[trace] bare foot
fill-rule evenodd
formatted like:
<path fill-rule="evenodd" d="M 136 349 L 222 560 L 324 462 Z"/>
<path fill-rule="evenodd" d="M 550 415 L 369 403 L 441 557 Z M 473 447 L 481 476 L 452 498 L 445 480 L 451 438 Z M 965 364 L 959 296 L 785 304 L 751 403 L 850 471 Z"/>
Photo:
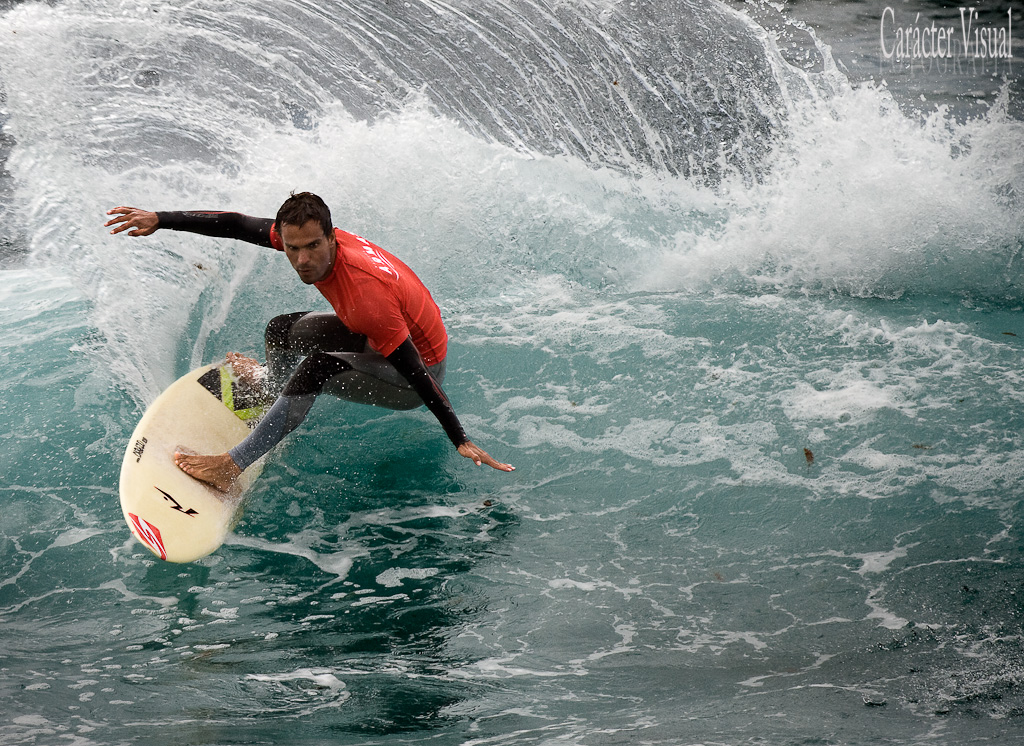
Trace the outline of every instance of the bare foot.
<path fill-rule="evenodd" d="M 256 360 L 236 352 L 229 352 L 226 356 L 226 361 L 230 366 L 236 378 L 253 389 L 259 390 L 264 387 L 266 380 L 266 368 Z"/>
<path fill-rule="evenodd" d="M 229 492 L 235 482 L 242 472 L 227 453 L 214 456 L 194 455 L 175 452 L 174 458 L 176 465 L 188 475 L 225 493 Z"/>

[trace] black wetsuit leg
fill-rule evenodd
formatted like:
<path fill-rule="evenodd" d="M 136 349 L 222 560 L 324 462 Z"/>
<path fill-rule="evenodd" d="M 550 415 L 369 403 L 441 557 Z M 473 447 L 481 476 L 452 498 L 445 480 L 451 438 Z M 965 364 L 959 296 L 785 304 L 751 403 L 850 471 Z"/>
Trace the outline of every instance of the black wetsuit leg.
<path fill-rule="evenodd" d="M 432 393 L 426 401 L 389 359 L 367 347 L 365 336 L 352 333 L 334 314 L 299 313 L 276 317 L 267 327 L 267 355 L 272 385 L 286 374 L 301 355 L 307 354 L 294 369 L 277 399 L 252 433 L 228 454 L 243 471 L 271 449 L 303 421 L 319 394 L 325 390 L 346 400 L 394 409 L 412 409 L 427 403 L 432 409 L 440 409 L 435 399 L 441 398 L 443 414 L 452 410 L 442 394 Z M 453 411 L 442 423 L 453 442 L 466 440 Z M 424 369 L 433 381 L 429 390 L 439 393 L 446 366 L 443 362 Z M 413 349 L 410 341 L 404 346 Z"/>
<path fill-rule="evenodd" d="M 286 392 L 292 395 L 319 393 L 324 390 L 341 399 L 393 409 L 411 409 L 424 405 L 424 400 L 415 391 L 408 377 L 414 361 L 404 360 L 404 366 L 379 354 L 370 347 L 365 336 L 351 331 L 331 312 L 297 312 L 276 317 L 268 324 L 265 336 L 270 393 L 281 391 L 287 383 Z M 443 382 L 445 366 L 443 362 L 426 369 L 437 383 Z M 338 360 L 343 361 L 349 365 L 339 365 Z"/>
<path fill-rule="evenodd" d="M 366 336 L 350 331 L 334 313 L 297 312 L 278 316 L 271 320 L 266 329 L 265 340 L 270 388 L 272 392 L 279 392 L 304 357 L 316 351 L 343 352 L 365 352 L 367 345 Z"/>

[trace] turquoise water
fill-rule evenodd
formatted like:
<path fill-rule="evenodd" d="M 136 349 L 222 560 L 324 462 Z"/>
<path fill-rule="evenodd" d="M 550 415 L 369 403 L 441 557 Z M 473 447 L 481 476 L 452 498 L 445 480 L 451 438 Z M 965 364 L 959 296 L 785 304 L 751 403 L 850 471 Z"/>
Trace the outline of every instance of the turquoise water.
<path fill-rule="evenodd" d="M 1017 743 L 1024 711 L 1022 436 L 1024 134 L 1012 65 L 954 76 L 879 65 L 871 3 L 786 8 L 796 26 L 751 5 L 748 17 L 719 5 L 343 3 L 94 2 L 19 3 L 0 14 L 0 77 L 6 100 L 2 209 L 9 223 L 0 282 L 0 744 L 879 744 Z M 333 206 L 336 223 L 387 247 L 414 267 L 435 293 L 453 337 L 446 388 L 474 441 L 518 468 L 511 476 L 473 467 L 457 456 L 428 412 L 391 413 L 325 399 L 269 461 L 228 544 L 189 566 L 160 563 L 128 535 L 115 490 L 124 444 L 146 404 L 180 373 L 234 349 L 261 355 L 262 326 L 278 312 L 325 307 L 278 256 L 247 246 L 170 232 L 136 240 L 106 234 L 103 211 L 121 203 L 156 209 L 222 208 L 269 216 L 291 188 L 317 190 Z"/>

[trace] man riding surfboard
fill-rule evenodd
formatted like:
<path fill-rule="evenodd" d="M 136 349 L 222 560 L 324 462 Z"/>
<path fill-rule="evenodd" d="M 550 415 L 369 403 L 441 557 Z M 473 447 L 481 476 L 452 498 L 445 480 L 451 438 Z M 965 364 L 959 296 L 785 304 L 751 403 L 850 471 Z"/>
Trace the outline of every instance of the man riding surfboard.
<path fill-rule="evenodd" d="M 469 440 L 441 386 L 445 373 L 448 337 L 440 313 L 427 288 L 407 265 L 386 251 L 360 237 L 333 227 L 329 209 L 319 196 L 306 192 L 290 195 L 273 220 L 229 212 L 152 212 L 122 205 L 108 211 L 111 233 L 145 237 L 162 228 L 236 239 L 283 251 L 302 282 L 316 287 L 332 305 L 334 313 L 298 312 L 275 317 L 266 328 L 267 369 L 254 360 L 234 353 L 227 356 L 238 375 L 277 399 L 251 434 L 228 453 L 212 455 L 175 454 L 176 465 L 191 476 L 226 492 L 241 473 L 301 424 L 317 396 L 325 390 L 341 398 L 393 409 L 411 409 L 425 404 L 436 417 L 461 456 L 506 472 L 515 468 L 499 462 Z"/>

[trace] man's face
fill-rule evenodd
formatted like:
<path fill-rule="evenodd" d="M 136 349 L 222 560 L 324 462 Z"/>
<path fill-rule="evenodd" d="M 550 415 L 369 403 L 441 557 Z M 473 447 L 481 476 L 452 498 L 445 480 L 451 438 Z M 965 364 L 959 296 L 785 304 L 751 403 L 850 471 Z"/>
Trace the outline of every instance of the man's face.
<path fill-rule="evenodd" d="M 286 223 L 280 226 L 280 233 L 284 246 L 285 254 L 302 282 L 306 284 L 312 284 L 326 279 L 332 271 L 336 256 L 336 242 L 333 234 L 329 237 L 324 235 L 322 228 L 318 222 L 311 220 L 300 226 Z"/>

